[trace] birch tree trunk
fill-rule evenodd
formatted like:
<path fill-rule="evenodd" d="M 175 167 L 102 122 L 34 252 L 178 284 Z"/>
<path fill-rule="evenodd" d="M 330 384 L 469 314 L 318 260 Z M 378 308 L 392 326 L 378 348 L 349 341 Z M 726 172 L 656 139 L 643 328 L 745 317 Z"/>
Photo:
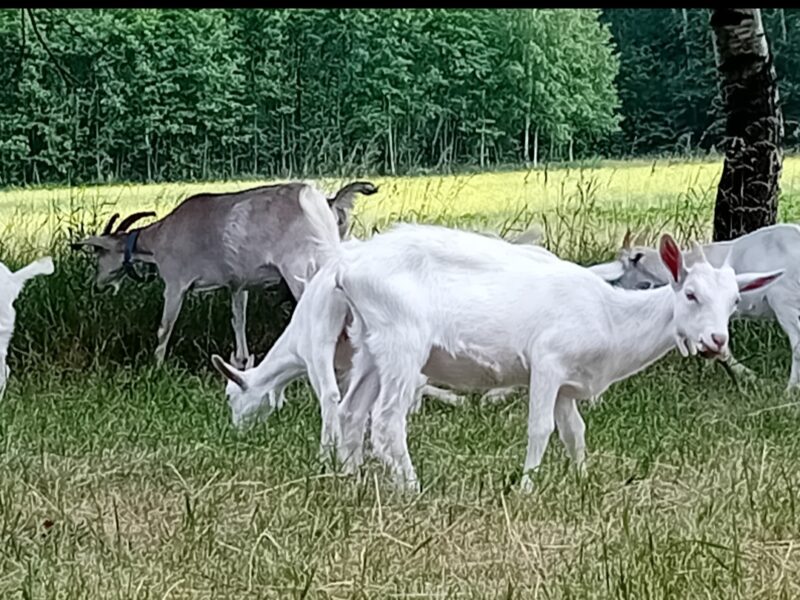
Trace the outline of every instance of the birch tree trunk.
<path fill-rule="evenodd" d="M 526 167 L 530 161 L 530 153 L 529 149 L 530 141 L 530 114 L 528 113 L 525 118 L 524 141 L 524 160 Z"/>
<path fill-rule="evenodd" d="M 776 222 L 779 186 L 782 165 L 783 119 L 780 107 L 776 75 L 762 23 L 760 9 L 713 9 L 710 21 L 714 36 L 717 68 L 726 116 L 726 154 L 716 199 L 714 219 L 714 240 L 719 241 L 732 239 Z"/>

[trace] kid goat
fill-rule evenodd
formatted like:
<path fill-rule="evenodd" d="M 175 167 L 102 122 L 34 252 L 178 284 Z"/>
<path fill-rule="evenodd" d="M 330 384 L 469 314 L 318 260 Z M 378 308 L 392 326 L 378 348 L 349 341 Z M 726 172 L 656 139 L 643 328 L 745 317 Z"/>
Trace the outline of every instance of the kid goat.
<path fill-rule="evenodd" d="M 406 410 L 424 374 L 436 383 L 477 387 L 529 385 L 528 441 L 522 488 L 531 488 L 530 474 L 540 464 L 551 434 L 556 426 L 569 455 L 583 472 L 585 455 L 584 424 L 575 401 L 600 395 L 610 385 L 643 369 L 676 347 L 684 357 L 699 351 L 724 357 L 728 351 L 728 322 L 742 292 L 763 289 L 784 271 L 736 274 L 727 263 L 715 268 L 701 256 L 693 267 L 685 268 L 680 250 L 670 235 L 662 236 L 659 253 L 670 275 L 671 286 L 646 291 L 618 289 L 609 285 L 586 268 L 563 260 L 537 260 L 524 248 L 472 233 L 426 225 L 402 225 L 357 246 L 330 244 L 331 237 L 320 240 L 336 285 L 352 310 L 355 325 L 348 330 L 355 349 L 349 387 L 338 409 L 337 452 L 351 471 L 361 462 L 365 419 L 371 414 L 373 451 L 389 466 L 396 483 L 418 490 L 417 477 L 408 452 L 406 436 Z M 314 337 L 305 343 L 324 343 L 326 338 Z"/>
<path fill-rule="evenodd" d="M 792 364 L 787 390 L 800 387 L 800 226 L 793 224 L 779 224 L 766 227 L 729 241 L 711 243 L 702 246 L 702 252 L 712 266 L 721 266 L 726 262 L 737 273 L 757 270 L 761 271 L 783 269 L 786 274 L 773 284 L 744 295 L 734 315 L 738 317 L 776 319 L 789 338 L 792 354 Z M 627 289 L 644 289 L 665 285 L 669 280 L 669 273 L 660 260 L 655 249 L 637 245 L 632 246 L 628 231 L 616 260 L 590 267 L 596 273 L 608 281 Z M 753 374 L 749 369 L 730 356 L 726 361 L 734 372 L 741 374 Z M 690 265 L 694 257 L 689 253 L 684 257 Z"/>
<path fill-rule="evenodd" d="M 9 345 L 14 332 L 16 312 L 14 306 L 15 301 L 27 282 L 34 277 L 41 275 L 48 275 L 53 273 L 54 269 L 52 259 L 48 257 L 43 257 L 12 273 L 4 264 L 0 263 L 0 398 L 2 398 L 10 372 L 6 362 Z"/>

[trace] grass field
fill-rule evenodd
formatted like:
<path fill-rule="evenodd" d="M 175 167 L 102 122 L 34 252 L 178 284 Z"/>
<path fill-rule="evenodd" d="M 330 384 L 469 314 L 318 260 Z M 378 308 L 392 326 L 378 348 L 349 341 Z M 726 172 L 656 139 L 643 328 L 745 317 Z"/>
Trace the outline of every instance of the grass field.
<path fill-rule="evenodd" d="M 656 160 L 652 161 L 607 162 L 602 165 L 552 170 L 546 168 L 449 176 L 385 177 L 370 178 L 382 188 L 380 194 L 358 200 L 352 234 L 362 237 L 397 220 L 433 221 L 449 224 L 463 224 L 504 233 L 536 221 L 546 228 L 552 250 L 573 253 L 596 252 L 595 240 L 614 247 L 628 225 L 645 234 L 666 228 L 696 239 L 709 238 L 714 199 L 721 169 L 721 160 L 685 162 Z M 233 191 L 272 182 L 254 180 L 206 183 L 146 184 L 0 190 L 0 216 L 3 220 L 3 236 L 36 248 L 48 245 L 55 232 L 65 232 L 80 225 L 91 231 L 102 227 L 113 212 L 129 213 L 138 210 L 156 210 L 161 217 L 189 195 L 206 191 L 220 192 Z M 800 221 L 800 157 L 786 157 L 782 179 L 781 220 Z M 333 192 L 344 180 L 319 180 L 321 186 Z M 585 233 L 591 234 L 591 240 L 580 237 Z"/>
<path fill-rule="evenodd" d="M 5 225 L 0 260 L 17 265 L 23 256 L 56 245 L 56 274 L 33 281 L 18 301 L 17 329 L 10 358 L 11 380 L 0 410 L 0 598 L 147 598 L 798 598 L 800 593 L 800 403 L 784 393 L 789 364 L 788 342 L 775 324 L 737 321 L 732 328 L 734 354 L 761 376 L 736 386 L 715 364 L 671 355 L 655 366 L 611 388 L 597 406 L 583 406 L 589 454 L 589 479 L 579 481 L 554 435 L 532 495 L 517 492 L 525 446 L 526 399 L 521 395 L 495 406 L 444 407 L 432 401 L 411 419 L 409 444 L 424 490 L 414 499 L 393 494 L 375 466 L 362 483 L 324 472 L 316 460 L 320 416 L 305 381 L 293 383 L 286 408 L 243 434 L 231 429 L 220 376 L 208 369 L 210 352 L 229 353 L 233 345 L 226 294 L 191 299 L 180 318 L 164 369 L 151 366 L 161 301 L 159 283 L 126 283 L 118 297 L 99 295 L 90 288 L 91 261 L 63 250 L 64 232 L 83 221 L 90 230 L 113 212 L 155 207 L 163 214 L 190 192 L 248 187 L 252 182 L 237 183 L 8 191 L 0 193 L 0 221 Z M 502 232 L 539 223 L 552 250 L 585 261 L 607 257 L 628 224 L 651 235 L 666 228 L 682 237 L 708 237 L 718 164 L 631 163 L 576 171 L 514 172 L 466 176 L 378 179 L 382 193 L 358 201 L 356 236 L 397 219 L 447 223 Z M 263 355 L 286 322 L 292 306 L 271 294 L 251 299 L 250 346 Z M 790 221 L 800 216 L 800 158 L 785 161 L 781 218 Z"/>

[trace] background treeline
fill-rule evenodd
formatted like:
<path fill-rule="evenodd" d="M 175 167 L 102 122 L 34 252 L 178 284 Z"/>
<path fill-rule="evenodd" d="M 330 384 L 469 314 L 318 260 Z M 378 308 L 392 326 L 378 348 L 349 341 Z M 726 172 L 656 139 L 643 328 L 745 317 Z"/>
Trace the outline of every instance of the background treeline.
<path fill-rule="evenodd" d="M 713 44 L 706 10 L 659 9 L 567 10 L 308 10 L 4 9 L 0 11 L 0 175 L 0 184 L 63 183 L 352 174 L 362 172 L 397 173 L 585 158 L 707 151 L 719 142 L 722 125 L 714 69 Z M 791 144 L 800 72 L 794 67 L 800 57 L 799 10 L 762 10 L 776 62 Z"/>

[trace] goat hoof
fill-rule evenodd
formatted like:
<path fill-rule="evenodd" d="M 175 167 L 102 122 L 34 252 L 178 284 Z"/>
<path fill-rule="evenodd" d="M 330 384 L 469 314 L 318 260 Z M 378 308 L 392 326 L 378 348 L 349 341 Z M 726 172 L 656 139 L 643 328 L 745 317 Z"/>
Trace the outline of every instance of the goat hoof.
<path fill-rule="evenodd" d="M 506 392 L 501 392 L 489 391 L 482 395 L 479 400 L 479 404 L 482 406 L 488 406 L 498 404 L 506 400 L 510 393 Z"/>
<path fill-rule="evenodd" d="M 526 473 L 522 478 L 520 484 L 520 491 L 525 494 L 532 493 L 535 489 L 535 485 L 531 476 Z"/>
<path fill-rule="evenodd" d="M 421 490 L 421 488 L 418 480 L 414 477 L 415 478 L 401 478 L 396 481 L 396 489 L 402 494 L 408 494 L 412 495 L 419 494 Z"/>

